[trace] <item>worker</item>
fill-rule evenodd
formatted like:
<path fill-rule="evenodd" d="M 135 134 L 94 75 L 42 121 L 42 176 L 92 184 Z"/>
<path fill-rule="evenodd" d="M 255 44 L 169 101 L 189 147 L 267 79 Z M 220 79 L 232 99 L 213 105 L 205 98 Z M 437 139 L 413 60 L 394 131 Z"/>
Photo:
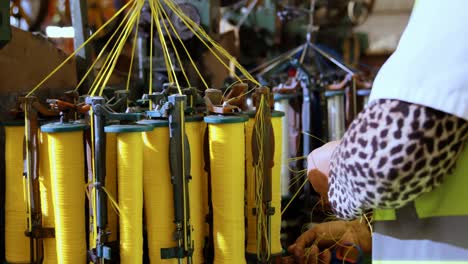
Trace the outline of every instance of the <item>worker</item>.
<path fill-rule="evenodd" d="M 440 1 L 436 0 L 418 1 L 396 50 L 379 72 L 374 83 L 369 104 L 351 124 L 341 141 L 329 143 L 311 153 L 308 158 L 308 177 L 314 187 L 330 204 L 337 217 L 344 220 L 360 219 L 369 211 L 373 211 L 372 256 L 374 264 L 385 263 L 468 263 L 468 149 L 467 145 L 468 131 L 468 30 L 466 23 L 467 0 Z M 302 235 L 289 249 L 297 258 L 299 263 L 304 263 L 305 248 L 313 246 L 312 253 L 319 256 L 313 261 L 329 261 L 330 253 L 315 245 L 328 233 L 343 238 L 343 222 L 328 225 L 327 230 L 312 229 Z M 344 238 L 358 244 L 364 249 L 369 247 L 370 237 L 367 232 L 355 232 Z M 367 227 L 353 225 L 358 229 Z"/>

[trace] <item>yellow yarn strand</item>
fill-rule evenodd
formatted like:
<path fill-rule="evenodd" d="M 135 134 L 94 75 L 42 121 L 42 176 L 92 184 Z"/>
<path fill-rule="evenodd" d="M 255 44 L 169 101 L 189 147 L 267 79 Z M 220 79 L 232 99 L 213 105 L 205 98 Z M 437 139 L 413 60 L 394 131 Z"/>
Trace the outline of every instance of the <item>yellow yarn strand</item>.
<path fill-rule="evenodd" d="M 40 82 L 25 96 L 29 97 L 30 96 L 38 89 L 49 79 L 57 72 L 69 61 L 73 58 L 75 57 L 75 55 L 98 35 L 105 28 L 126 9 L 135 1 L 129 1 L 128 3 L 124 5 L 121 9 L 114 14 L 114 16 L 107 21 L 79 47 L 68 57 L 50 73 Z"/>
<path fill-rule="evenodd" d="M 48 148 L 47 135 L 43 133 L 39 133 L 39 172 L 40 194 L 41 201 L 42 223 L 43 227 L 48 228 L 55 228 L 55 216 L 53 203 L 52 190 L 52 185 L 50 171 L 50 165 Z M 43 241 L 44 253 L 44 257 L 43 264 L 54 264 L 58 263 L 57 259 L 56 242 L 56 238 L 48 238 Z"/>
<path fill-rule="evenodd" d="M 213 230 L 215 253 L 215 257 L 214 262 L 218 264 L 230 263 L 235 264 L 241 264 L 246 263 L 245 256 L 244 198 L 245 138 L 244 123 L 239 123 L 235 124 L 209 124 L 209 137 L 212 193 L 213 217 Z"/>
<path fill-rule="evenodd" d="M 187 83 L 188 87 L 191 87 L 191 85 L 188 77 L 185 71 L 178 52 L 171 35 L 171 31 L 168 30 L 168 27 L 167 27 L 165 22 L 162 23 L 162 24 L 168 37 L 172 47 L 177 60 L 181 68 L 182 73 Z M 158 17 L 162 18 L 162 14 L 161 10 L 162 8 L 158 4 L 157 12 L 158 10 Z M 172 23 L 169 18 L 169 20 L 167 20 L 167 23 L 172 25 Z"/>
<path fill-rule="evenodd" d="M 47 136 L 50 165 L 50 171 L 52 186 L 53 202 L 55 217 L 55 228 L 57 257 L 58 263 L 63 264 L 86 263 L 86 252 L 85 221 L 85 190 L 79 187 L 84 185 L 84 157 L 83 134 L 82 130 L 77 132 L 55 133 L 48 133 Z"/>
<path fill-rule="evenodd" d="M 226 50 L 214 41 L 202 28 L 189 18 L 187 16 L 172 0 L 163 0 L 169 8 L 177 14 L 177 15 L 187 27 L 191 31 L 195 34 L 199 40 L 203 43 L 226 69 L 230 70 L 230 67 L 224 63 L 224 62 L 214 50 L 208 44 L 204 39 L 206 39 L 220 54 L 226 58 L 235 65 L 237 69 L 239 69 L 244 76 L 257 85 L 261 84 L 251 76 L 249 72 L 242 67 L 233 56 L 229 54 Z M 233 75 L 239 80 L 241 79 L 235 74 Z"/>
<path fill-rule="evenodd" d="M 281 239 L 281 173 L 283 164 L 282 163 L 282 157 L 283 153 L 282 148 L 282 142 L 283 138 L 282 129 L 282 119 L 285 118 L 277 117 L 273 117 L 271 119 L 274 132 L 275 143 L 274 164 L 272 171 L 272 200 L 271 205 L 275 208 L 275 212 L 273 216 L 271 216 L 271 254 L 274 255 L 280 254 L 282 252 Z"/>
<path fill-rule="evenodd" d="M 130 13 L 129 11 L 124 17 L 121 23 L 120 24 L 103 47 L 96 58 L 87 71 L 83 77 L 79 82 L 75 88 L 74 90 L 77 91 L 81 86 L 87 78 L 90 73 L 95 69 L 95 66 L 102 56 L 103 55 L 104 55 L 107 48 L 112 41 L 114 43 L 118 41 L 113 39 L 120 30 L 124 24 L 124 21 L 129 17 Z M 89 94 L 92 91 L 88 91 Z"/>
<path fill-rule="evenodd" d="M 204 189 L 203 185 L 204 181 L 202 180 L 207 177 L 204 170 L 203 151 L 203 142 L 204 122 L 186 122 L 186 132 L 190 146 L 191 162 L 191 174 L 192 178 L 189 189 L 190 197 L 190 204 L 191 216 L 193 227 L 192 237 L 194 241 L 193 263 L 203 263 L 203 251 L 205 232 L 205 211 L 203 191 Z"/>
<path fill-rule="evenodd" d="M 116 134 L 108 133 L 106 135 L 106 166 L 105 191 L 108 198 L 107 210 L 108 214 L 108 229 L 110 232 L 108 239 L 110 241 L 116 241 L 118 237 L 118 217 L 117 213 L 115 209 L 115 201 L 114 201 L 117 196 L 117 138 Z"/>
<path fill-rule="evenodd" d="M 5 251 L 6 261 L 10 263 L 29 263 L 30 259 L 30 247 L 29 238 L 26 237 L 24 232 L 27 230 L 27 222 L 28 214 L 26 209 L 27 203 L 23 186 L 24 181 L 23 172 L 23 150 L 24 126 L 12 127 L 8 125 L 5 129 L 5 163 L 6 167 L 5 192 Z"/>
<path fill-rule="evenodd" d="M 176 37 L 184 50 L 187 56 L 195 70 L 199 77 L 203 83 L 206 89 L 210 88 L 209 87 L 203 76 L 201 74 L 198 68 L 192 58 L 184 43 L 176 29 L 174 27 L 167 13 L 162 6 L 162 5 L 160 1 L 156 1 L 159 6 L 162 13 L 170 26 L 170 27 L 176 36 Z"/>
<path fill-rule="evenodd" d="M 160 7 L 156 5 L 154 1 L 150 1 L 150 5 L 153 19 L 156 24 L 156 26 L 160 41 L 163 51 L 163 53 L 167 60 L 166 61 L 166 66 L 169 67 L 167 71 L 169 76 L 173 75 L 172 76 L 173 79 L 169 78 L 170 82 L 175 82 L 180 94 L 182 94 L 182 91 L 181 91 L 179 82 L 175 72 L 175 66 L 172 61 L 170 55 L 163 33 L 159 19 L 160 15 L 159 8 Z"/>
<path fill-rule="evenodd" d="M 170 248 L 176 246 L 176 242 L 173 237 L 174 228 L 173 217 L 174 213 L 173 204 L 173 190 L 171 182 L 171 178 L 169 162 L 169 127 L 156 127 L 152 132 L 143 132 L 144 156 L 143 154 L 144 166 L 144 192 L 144 206 L 148 236 L 148 246 L 150 262 L 158 264 L 163 263 L 177 263 L 176 259 L 161 260 L 161 248 Z"/>
<path fill-rule="evenodd" d="M 143 253 L 143 231 L 142 220 L 143 198 L 143 146 L 141 133 L 119 133 L 117 136 L 117 144 L 118 154 L 117 158 L 118 170 L 118 192 L 120 211 L 120 264 L 137 264 L 142 263 Z"/>

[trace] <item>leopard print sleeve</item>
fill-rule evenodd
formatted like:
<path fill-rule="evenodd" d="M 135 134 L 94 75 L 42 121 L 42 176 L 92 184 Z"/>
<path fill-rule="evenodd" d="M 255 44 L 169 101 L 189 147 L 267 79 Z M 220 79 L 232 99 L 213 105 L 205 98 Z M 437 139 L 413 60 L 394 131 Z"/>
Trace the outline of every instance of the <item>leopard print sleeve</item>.
<path fill-rule="evenodd" d="M 468 136 L 468 122 L 460 118 L 426 107 L 395 100 L 378 100 L 362 111 L 352 123 L 332 156 L 329 179 L 329 200 L 338 218 L 347 219 L 354 219 L 370 209 L 381 208 L 399 208 L 423 193 L 430 191 L 441 183 L 446 175 L 452 170 Z"/>

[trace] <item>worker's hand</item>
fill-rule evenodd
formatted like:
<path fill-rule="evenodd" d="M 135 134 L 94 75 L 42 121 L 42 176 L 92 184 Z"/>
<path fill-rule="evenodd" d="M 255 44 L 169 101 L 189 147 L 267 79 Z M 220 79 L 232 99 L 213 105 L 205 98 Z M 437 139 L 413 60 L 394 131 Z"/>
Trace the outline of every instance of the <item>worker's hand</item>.
<path fill-rule="evenodd" d="M 308 178 L 315 190 L 327 201 L 328 199 L 327 192 L 328 194 L 328 178 L 330 166 L 330 161 L 333 153 L 341 141 L 332 141 L 313 151 L 308 155 L 307 166 L 307 172 Z"/>
<path fill-rule="evenodd" d="M 323 223 L 317 225 L 307 231 L 298 238 L 295 243 L 288 248 L 288 250 L 294 257 L 297 264 L 306 264 L 330 263 L 332 257 L 331 252 L 335 249 L 341 253 L 341 255 L 357 259 L 358 251 L 347 245 L 351 244 L 358 245 L 364 253 L 371 253 L 371 235 L 368 227 L 366 221 L 357 220 L 353 221 L 335 221 Z M 308 247 L 310 249 L 306 255 Z"/>

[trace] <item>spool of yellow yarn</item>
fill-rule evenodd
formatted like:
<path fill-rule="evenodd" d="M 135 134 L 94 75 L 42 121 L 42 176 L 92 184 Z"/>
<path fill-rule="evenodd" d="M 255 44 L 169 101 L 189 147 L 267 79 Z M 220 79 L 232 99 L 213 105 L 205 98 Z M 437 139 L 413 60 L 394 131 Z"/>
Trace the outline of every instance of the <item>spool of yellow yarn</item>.
<path fill-rule="evenodd" d="M 26 197 L 24 191 L 24 179 L 23 174 L 24 168 L 23 157 L 24 131 L 23 123 L 16 126 L 11 125 L 5 126 L 5 215 L 5 253 L 6 261 L 10 263 L 29 263 L 30 259 L 30 248 L 29 239 L 24 235 L 27 228 L 27 218 L 28 218 Z"/>
<path fill-rule="evenodd" d="M 282 166 L 285 166 L 282 162 L 282 156 L 284 152 L 282 150 L 282 142 L 283 138 L 282 129 L 282 119 L 285 117 L 283 112 L 274 111 L 272 114 L 272 124 L 274 132 L 275 143 L 274 164 L 272 171 L 272 200 L 271 204 L 275 209 L 275 214 L 271 218 L 271 255 L 277 255 L 282 253 L 281 238 L 281 199 L 282 195 L 281 190 L 281 180 Z"/>
<path fill-rule="evenodd" d="M 257 254 L 257 230 L 256 217 L 253 210 L 256 208 L 256 199 L 255 195 L 256 191 L 255 172 L 253 164 L 252 147 L 252 135 L 255 122 L 255 118 L 252 116 L 246 124 L 245 134 L 246 148 L 245 161 L 246 159 L 246 203 L 247 233 L 247 241 L 246 252 L 249 254 Z"/>
<path fill-rule="evenodd" d="M 245 154 L 245 137 L 244 124 L 248 119 L 248 117 L 242 116 L 207 116 L 204 121 L 208 123 L 211 175 L 213 215 L 213 230 L 215 253 L 214 262 L 218 264 L 230 263 L 235 264 L 239 264 L 246 263 L 245 254 L 244 200 Z"/>
<path fill-rule="evenodd" d="M 117 200 L 117 138 L 116 134 L 108 133 L 106 135 L 106 173 L 105 186 L 108 193 L 113 199 Z M 118 216 L 115 209 L 113 207 L 109 198 L 107 203 L 108 211 L 108 230 L 111 231 L 107 241 L 117 241 L 118 237 Z"/>
<path fill-rule="evenodd" d="M 203 121 L 202 117 L 186 117 L 186 132 L 190 146 L 191 162 L 191 173 L 192 179 L 189 186 L 189 190 L 191 217 L 193 227 L 192 238 L 194 241 L 193 263 L 203 263 L 203 251 L 205 234 L 205 211 L 206 209 L 203 191 L 204 189 L 203 185 L 206 174 L 204 170 L 203 151 L 203 138 L 205 125 Z"/>
<path fill-rule="evenodd" d="M 43 133 L 39 133 L 39 174 L 40 192 L 41 204 L 42 220 L 42 224 L 44 228 L 55 228 L 55 216 L 53 203 L 52 190 L 52 185 L 50 171 L 50 165 L 48 148 L 47 135 Z M 57 263 L 56 238 L 48 238 L 43 240 L 44 257 L 43 264 L 53 264 Z"/>
<path fill-rule="evenodd" d="M 118 184 L 118 199 L 120 211 L 119 225 L 120 229 L 120 264 L 137 264 L 142 263 L 143 253 L 143 221 L 142 217 L 143 207 L 143 144 L 141 132 L 149 131 L 153 128 L 147 126 L 133 125 L 114 125 L 105 127 L 105 133 L 117 133 L 117 152 Z"/>
<path fill-rule="evenodd" d="M 272 169 L 272 199 L 271 206 L 275 208 L 275 213 L 271 217 L 271 238 L 270 242 L 271 250 L 271 255 L 277 255 L 282 253 L 281 240 L 280 242 L 281 228 L 281 193 L 282 141 L 282 118 L 284 114 L 283 112 L 275 111 L 272 114 L 272 124 L 274 132 L 275 145 L 274 160 L 274 165 Z M 246 207 L 247 221 L 247 246 L 246 250 L 248 254 L 257 255 L 257 218 L 254 214 L 254 210 L 256 207 L 255 193 L 256 191 L 255 172 L 252 162 L 253 162 L 251 142 L 255 119 L 253 114 L 247 123 L 246 128 L 246 170 L 247 174 L 246 191 L 247 209 Z"/>
<path fill-rule="evenodd" d="M 85 190 L 81 187 L 85 184 L 83 131 L 86 126 L 82 124 L 49 124 L 41 127 L 42 133 L 46 133 L 48 145 L 53 204 L 55 217 L 55 228 L 57 259 L 58 263 L 62 264 L 75 263 L 86 263 L 86 257 L 85 215 Z"/>
<path fill-rule="evenodd" d="M 154 264 L 165 263 L 177 263 L 177 259 L 161 259 L 161 248 L 169 248 L 177 246 L 173 236 L 175 228 L 173 221 L 174 212 L 173 205 L 173 191 L 169 163 L 169 130 L 167 121 L 159 120 L 143 120 L 138 124 L 146 124 L 154 127 L 153 131 L 143 133 L 143 151 L 144 169 L 143 173 L 144 191 L 144 206 L 148 239 L 148 246 L 150 262 Z"/>

